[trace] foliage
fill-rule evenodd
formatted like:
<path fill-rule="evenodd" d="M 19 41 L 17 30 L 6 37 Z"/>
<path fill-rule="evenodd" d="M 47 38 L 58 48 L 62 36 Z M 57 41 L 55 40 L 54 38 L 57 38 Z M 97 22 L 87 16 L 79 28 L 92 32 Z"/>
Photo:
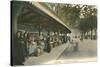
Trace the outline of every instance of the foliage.
<path fill-rule="evenodd" d="M 76 28 L 80 30 L 80 31 L 86 33 L 84 32 L 92 31 L 92 30 L 97 28 L 97 10 L 95 6 L 93 5 L 83 5 L 69 4 L 61 4 L 57 3 L 57 4 L 54 3 L 50 4 L 52 3 L 47 3 L 52 10 L 63 20 L 66 25 L 71 27 L 72 28 Z"/>

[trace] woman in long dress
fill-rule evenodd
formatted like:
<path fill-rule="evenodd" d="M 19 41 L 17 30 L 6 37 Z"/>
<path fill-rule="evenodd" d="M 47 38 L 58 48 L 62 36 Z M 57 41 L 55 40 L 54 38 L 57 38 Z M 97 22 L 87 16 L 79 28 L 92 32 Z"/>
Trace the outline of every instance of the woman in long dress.
<path fill-rule="evenodd" d="M 25 44 L 22 33 L 23 32 L 19 31 L 16 33 L 15 39 L 14 43 L 15 41 L 14 46 L 14 52 L 13 57 L 14 55 L 14 62 L 13 60 L 14 65 L 23 65 L 23 63 L 25 59 Z"/>

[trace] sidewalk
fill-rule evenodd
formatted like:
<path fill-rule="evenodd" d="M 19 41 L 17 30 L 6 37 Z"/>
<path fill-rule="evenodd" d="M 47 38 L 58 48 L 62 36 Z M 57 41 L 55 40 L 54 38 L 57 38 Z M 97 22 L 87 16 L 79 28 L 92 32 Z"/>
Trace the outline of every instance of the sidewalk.
<path fill-rule="evenodd" d="M 51 52 L 49 53 L 44 52 L 43 54 L 37 57 L 33 56 L 28 58 L 24 63 L 26 65 L 31 65 L 44 64 L 49 64 L 49 62 L 57 59 L 68 46 L 70 44 L 68 43 L 61 45 L 54 48 L 53 48 Z"/>

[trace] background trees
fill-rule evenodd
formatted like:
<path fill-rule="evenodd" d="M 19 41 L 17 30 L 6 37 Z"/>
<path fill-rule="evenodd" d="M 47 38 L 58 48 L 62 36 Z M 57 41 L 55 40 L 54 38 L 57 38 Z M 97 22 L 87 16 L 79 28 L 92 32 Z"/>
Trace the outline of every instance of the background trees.
<path fill-rule="evenodd" d="M 95 34 L 96 36 L 97 24 L 97 11 L 96 6 L 92 5 L 81 5 L 77 4 L 79 5 L 73 4 L 62 4 L 58 3 L 56 4 L 54 3 L 50 4 L 52 3 L 47 3 L 47 6 L 51 9 L 63 20 L 66 25 L 73 29 L 77 29 L 80 30 L 81 34 L 85 36 L 87 36 L 85 34 L 87 33 L 88 36 L 88 32 L 91 32 L 91 40 L 93 36 L 93 30 L 95 30 Z"/>
<path fill-rule="evenodd" d="M 85 26 L 86 30 L 85 28 L 84 33 L 87 33 L 87 36 L 89 31 L 92 33 L 90 35 L 92 40 L 93 36 L 93 30 L 95 30 L 95 36 L 96 36 L 97 22 L 97 10 L 95 6 L 89 5 L 90 6 L 85 5 L 84 6 L 81 11 L 80 13 L 82 17 L 83 15 L 83 17 L 79 19 L 82 20 L 78 23 L 79 25 L 78 26 L 78 30 L 79 28 L 81 32 L 82 31 L 84 30 L 80 28 L 84 28 Z M 83 25 L 82 26 L 82 24 L 83 24 Z"/>

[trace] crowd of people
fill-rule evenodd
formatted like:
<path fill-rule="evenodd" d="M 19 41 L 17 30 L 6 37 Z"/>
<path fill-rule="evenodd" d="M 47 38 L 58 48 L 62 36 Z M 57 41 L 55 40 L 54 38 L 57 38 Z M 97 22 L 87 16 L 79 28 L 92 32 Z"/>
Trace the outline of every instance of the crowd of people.
<path fill-rule="evenodd" d="M 57 34 L 51 35 L 53 36 L 49 35 L 45 36 L 42 34 L 40 36 L 35 34 L 31 32 L 32 33 L 26 32 L 23 33 L 22 31 L 18 31 L 15 36 L 14 38 L 14 42 L 13 46 L 14 44 L 13 51 L 13 65 L 22 65 L 26 58 L 27 59 L 30 55 L 34 55 L 37 56 L 41 54 L 42 53 L 44 52 L 42 51 L 47 51 L 49 53 L 51 51 L 52 47 L 54 47 L 58 44 L 62 44 L 67 42 L 70 41 L 70 37 L 65 35 L 60 35 L 58 36 Z M 51 44 L 52 41 L 52 46 Z"/>

